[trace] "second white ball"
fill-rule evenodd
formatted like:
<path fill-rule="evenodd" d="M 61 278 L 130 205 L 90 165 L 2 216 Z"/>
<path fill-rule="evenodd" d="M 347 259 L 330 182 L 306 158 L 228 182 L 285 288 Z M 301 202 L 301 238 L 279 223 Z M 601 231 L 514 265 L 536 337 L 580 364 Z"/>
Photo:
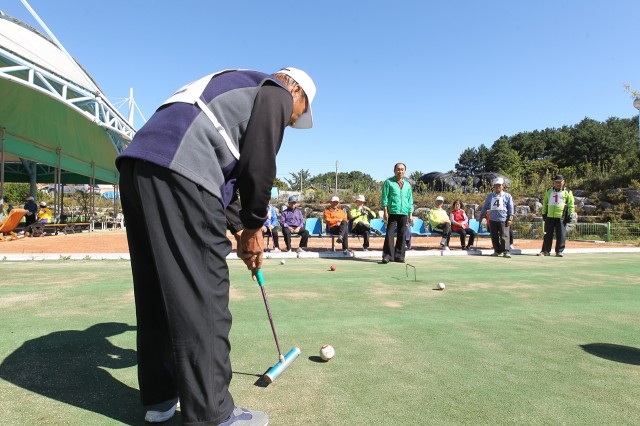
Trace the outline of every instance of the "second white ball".
<path fill-rule="evenodd" d="M 445 283 L 441 282 L 439 284 L 438 282 L 438 287 L 440 290 L 444 290 L 446 286 L 445 287 Z"/>

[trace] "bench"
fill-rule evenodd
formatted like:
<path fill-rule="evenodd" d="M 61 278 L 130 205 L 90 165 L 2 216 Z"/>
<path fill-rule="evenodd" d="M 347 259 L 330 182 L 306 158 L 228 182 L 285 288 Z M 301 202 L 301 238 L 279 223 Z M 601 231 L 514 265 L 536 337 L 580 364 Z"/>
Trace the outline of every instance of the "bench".
<path fill-rule="evenodd" d="M 31 229 L 30 237 L 42 237 L 46 233 L 53 233 L 54 235 L 58 235 L 58 233 L 62 232 L 66 235 L 71 234 L 75 234 L 76 231 L 89 230 L 92 224 L 88 223 L 67 223 L 63 224 L 59 223 L 49 223 L 37 222 L 30 225 Z"/>
<path fill-rule="evenodd" d="M 305 227 L 309 232 L 309 238 L 320 238 L 324 240 L 326 238 L 331 238 L 331 247 L 327 250 L 335 251 L 335 243 L 338 236 L 330 233 L 326 230 L 326 225 L 322 219 L 318 218 L 307 218 L 305 221 Z M 349 237 L 356 238 L 359 240 L 359 235 L 350 232 L 351 225 L 351 221 L 349 221 Z M 376 234 L 372 226 L 372 236 L 376 235 Z"/>

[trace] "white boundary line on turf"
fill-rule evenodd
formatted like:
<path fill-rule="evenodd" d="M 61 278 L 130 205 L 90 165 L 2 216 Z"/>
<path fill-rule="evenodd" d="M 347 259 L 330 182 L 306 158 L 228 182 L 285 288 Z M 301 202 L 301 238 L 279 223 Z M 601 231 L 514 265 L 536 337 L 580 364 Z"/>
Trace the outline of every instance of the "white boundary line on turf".
<path fill-rule="evenodd" d="M 39 254 L 0 254 L 0 262 L 31 261 L 48 261 L 87 260 L 130 260 L 130 253 L 124 253 L 41 253 Z M 296 252 L 278 253 L 268 252 L 264 253 L 264 259 L 316 259 L 320 258 L 341 259 L 355 258 L 360 259 L 382 259 L 382 250 L 372 250 L 370 251 L 358 251 L 352 252 L 348 255 L 344 255 L 342 251 L 327 251 L 295 253 Z M 490 249 L 465 251 L 460 250 L 444 251 L 434 249 L 424 251 L 412 250 L 406 252 L 405 258 L 437 256 L 488 256 L 494 251 Z M 598 248 L 583 248 L 565 249 L 564 254 L 611 253 L 640 253 L 640 247 L 600 247 Z M 536 255 L 540 251 L 536 249 L 515 249 L 509 252 L 513 255 Z M 227 260 L 239 260 L 237 253 L 233 252 L 227 256 Z M 555 257 L 553 252 L 550 257 Z"/>

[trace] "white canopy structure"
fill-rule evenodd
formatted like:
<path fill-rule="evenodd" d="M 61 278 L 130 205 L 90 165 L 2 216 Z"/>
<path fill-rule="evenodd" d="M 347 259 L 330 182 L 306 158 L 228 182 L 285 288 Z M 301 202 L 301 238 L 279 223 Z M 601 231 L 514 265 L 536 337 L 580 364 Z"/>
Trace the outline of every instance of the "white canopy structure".
<path fill-rule="evenodd" d="M 34 182 L 34 177 L 28 175 L 37 174 L 37 181 L 71 183 L 117 183 L 118 177 L 114 162 L 117 155 L 124 150 L 135 134 L 135 130 L 102 93 L 94 80 L 66 51 L 26 2 L 21 0 L 49 35 L 45 35 L 27 24 L 0 12 L 0 127 L 2 139 L 2 171 L 7 173 L 7 180 Z M 23 170 L 25 164 L 36 165 L 34 170 Z M 59 176 L 51 176 L 52 170 L 56 170 Z"/>

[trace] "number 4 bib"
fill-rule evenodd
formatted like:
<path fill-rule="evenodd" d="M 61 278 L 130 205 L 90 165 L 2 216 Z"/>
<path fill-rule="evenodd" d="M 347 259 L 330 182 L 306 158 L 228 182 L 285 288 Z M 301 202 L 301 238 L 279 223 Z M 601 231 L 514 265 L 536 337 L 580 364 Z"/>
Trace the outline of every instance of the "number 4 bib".
<path fill-rule="evenodd" d="M 498 211 L 506 211 L 507 209 L 503 199 L 503 197 L 494 195 L 492 198 L 491 203 L 491 210 Z"/>

